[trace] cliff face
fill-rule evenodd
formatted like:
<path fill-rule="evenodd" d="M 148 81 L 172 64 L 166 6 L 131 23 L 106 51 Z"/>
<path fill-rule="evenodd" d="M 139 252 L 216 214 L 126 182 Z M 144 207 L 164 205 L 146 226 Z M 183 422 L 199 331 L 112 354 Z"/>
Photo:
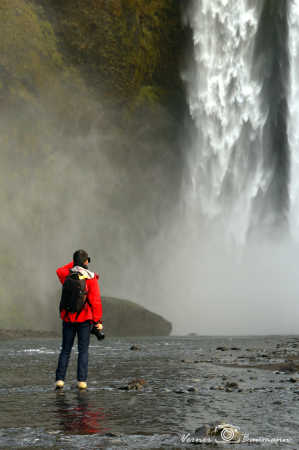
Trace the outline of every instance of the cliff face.
<path fill-rule="evenodd" d="M 2 99 L 17 98 L 29 101 L 35 97 L 41 87 L 46 86 L 54 70 L 61 70 L 63 63 L 60 53 L 57 49 L 55 36 L 52 28 L 48 22 L 43 21 L 38 17 L 36 9 L 33 6 L 22 0 L 3 0 L 0 5 L 0 73 L 1 81 L 0 86 Z"/>
<path fill-rule="evenodd" d="M 55 10 L 56 17 L 55 28 L 60 37 L 60 41 L 74 65 L 81 68 L 86 80 L 103 91 L 102 84 L 103 82 L 108 94 L 124 100 L 133 99 L 140 101 L 144 99 L 151 101 L 164 98 L 180 89 L 178 72 L 181 41 L 180 8 L 180 2 L 176 0 L 106 0 L 66 0 L 61 6 L 61 1 L 52 0 L 51 4 Z"/>
<path fill-rule="evenodd" d="M 0 5 L 0 88 L 1 98 L 12 103 L 19 102 L 34 102 L 41 94 L 45 95 L 50 90 L 58 95 L 62 89 L 75 91 L 88 89 L 93 97 L 98 95 L 110 102 L 116 102 L 133 109 L 143 103 L 151 104 L 156 102 L 166 104 L 181 95 L 181 85 L 179 75 L 179 62 L 182 37 L 180 21 L 180 2 L 176 0 L 81 0 L 67 0 L 63 2 L 56 0 L 3 0 Z"/>

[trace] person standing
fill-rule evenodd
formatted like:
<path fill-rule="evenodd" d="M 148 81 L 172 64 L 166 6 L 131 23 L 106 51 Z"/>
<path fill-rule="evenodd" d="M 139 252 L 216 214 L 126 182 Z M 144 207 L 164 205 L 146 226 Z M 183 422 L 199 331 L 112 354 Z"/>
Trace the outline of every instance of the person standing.
<path fill-rule="evenodd" d="M 102 307 L 99 283 L 99 275 L 89 270 L 88 265 L 90 262 L 90 258 L 85 250 L 76 250 L 73 255 L 73 261 L 55 270 L 62 285 L 64 285 L 67 278 L 74 278 L 84 283 L 85 290 L 83 294 L 84 301 L 81 310 L 74 312 L 70 312 L 71 308 L 67 308 L 62 302 L 60 305 L 60 316 L 62 320 L 62 346 L 58 361 L 55 388 L 61 390 L 64 386 L 64 382 L 70 357 L 76 334 L 78 338 L 77 384 L 79 389 L 87 389 L 88 365 L 88 354 L 91 328 L 95 325 L 100 331 L 103 327 L 102 320 Z"/>

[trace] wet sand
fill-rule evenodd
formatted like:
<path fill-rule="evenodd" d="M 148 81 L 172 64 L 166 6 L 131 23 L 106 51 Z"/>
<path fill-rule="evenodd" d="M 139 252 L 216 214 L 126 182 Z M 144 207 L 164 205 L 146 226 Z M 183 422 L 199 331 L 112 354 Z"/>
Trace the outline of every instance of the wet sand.
<path fill-rule="evenodd" d="M 59 333 L 57 333 L 50 331 L 38 331 L 34 330 L 8 329 L 0 329 L 0 340 L 14 339 L 31 338 L 50 338 L 59 337 Z"/>
<path fill-rule="evenodd" d="M 204 425 L 228 423 L 238 427 L 251 438 L 286 439 L 291 441 L 277 444 L 240 443 L 242 449 L 275 448 L 292 449 L 299 448 L 299 419 L 298 412 L 299 390 L 299 336 L 231 337 L 172 336 L 148 338 L 108 338 L 101 342 L 92 337 L 90 350 L 88 388 L 87 392 L 79 392 L 76 388 L 76 346 L 73 351 L 67 376 L 65 390 L 61 392 L 54 391 L 54 377 L 61 339 L 41 337 L 26 337 L 0 340 L 0 399 L 1 403 L 0 448 L 112 448 L 174 448 L 191 448 L 195 445 L 181 440 L 187 433 L 193 436 L 195 431 Z M 133 382 L 136 378 L 144 381 L 135 390 Z M 220 448 L 217 444 L 202 445 L 198 448 Z"/>

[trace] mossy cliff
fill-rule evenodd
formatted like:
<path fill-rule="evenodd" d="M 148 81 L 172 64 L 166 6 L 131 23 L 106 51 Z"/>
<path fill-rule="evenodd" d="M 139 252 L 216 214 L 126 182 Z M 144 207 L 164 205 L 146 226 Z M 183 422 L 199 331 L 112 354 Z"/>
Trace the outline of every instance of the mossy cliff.
<path fill-rule="evenodd" d="M 180 0 L 65 0 L 61 6 L 61 1 L 53 0 L 52 4 L 57 14 L 56 29 L 74 65 L 84 68 L 88 79 L 92 76 L 95 83 L 105 83 L 106 88 L 114 95 L 123 99 L 131 99 L 137 97 L 146 97 L 154 101 L 158 98 L 168 94 L 172 91 L 176 92 L 180 87 L 178 71 L 181 42 L 180 7 Z"/>
<path fill-rule="evenodd" d="M 52 27 L 48 21 L 41 18 L 38 14 L 38 9 L 28 2 L 21 0 L 3 0 L 0 4 L 0 80 L 1 95 L 2 99 L 33 101 L 41 91 L 45 91 L 53 84 L 53 77 L 59 74 L 64 75 L 68 73 L 68 69 L 64 67 L 64 60 L 57 46 L 57 40 Z"/>
<path fill-rule="evenodd" d="M 121 103 L 126 107 L 133 108 L 143 103 L 156 103 L 171 104 L 181 96 L 181 86 L 179 74 L 179 62 L 182 43 L 182 31 L 180 21 L 180 0 L 67 0 L 2 0 L 0 6 L 0 98 L 9 102 L 35 102 L 39 95 L 71 88 L 72 92 L 87 89 L 94 96 L 105 97 L 108 101 Z"/>

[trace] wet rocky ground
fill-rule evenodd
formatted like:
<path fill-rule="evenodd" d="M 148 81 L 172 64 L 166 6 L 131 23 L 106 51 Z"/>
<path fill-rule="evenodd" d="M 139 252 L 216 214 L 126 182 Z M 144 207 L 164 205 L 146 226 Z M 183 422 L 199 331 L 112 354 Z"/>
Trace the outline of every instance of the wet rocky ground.
<path fill-rule="evenodd" d="M 130 448 L 212 448 L 224 446 L 223 437 L 213 435 L 213 430 L 221 423 L 231 424 L 238 428 L 244 439 L 236 444 L 243 449 L 268 448 L 299 449 L 299 336 L 233 337 L 200 337 L 108 338 L 99 343 L 93 336 L 90 349 L 89 386 L 87 392 L 79 392 L 76 387 L 76 346 L 73 352 L 63 393 L 54 391 L 54 377 L 60 344 L 60 339 L 43 336 L 31 337 L 1 339 L 0 346 L 0 399 L 1 405 L 0 448 Z"/>

